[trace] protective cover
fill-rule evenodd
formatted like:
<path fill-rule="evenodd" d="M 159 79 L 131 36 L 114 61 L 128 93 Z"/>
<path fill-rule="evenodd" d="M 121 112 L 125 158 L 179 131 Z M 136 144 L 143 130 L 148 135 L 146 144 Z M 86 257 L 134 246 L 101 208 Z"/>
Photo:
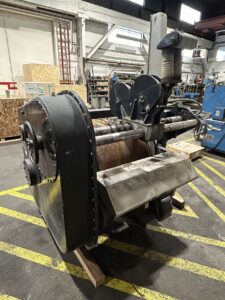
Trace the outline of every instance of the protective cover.
<path fill-rule="evenodd" d="M 98 225 L 96 187 L 96 171 L 95 138 L 92 123 L 88 111 L 79 96 L 72 92 L 64 91 L 60 95 L 45 97 L 39 97 L 24 105 L 20 110 L 19 114 L 23 140 L 24 156 L 24 166 L 27 179 L 31 187 L 32 192 L 44 219 L 50 231 L 61 251 L 66 252 L 71 251 L 84 244 L 93 242 L 97 238 L 98 232 Z"/>

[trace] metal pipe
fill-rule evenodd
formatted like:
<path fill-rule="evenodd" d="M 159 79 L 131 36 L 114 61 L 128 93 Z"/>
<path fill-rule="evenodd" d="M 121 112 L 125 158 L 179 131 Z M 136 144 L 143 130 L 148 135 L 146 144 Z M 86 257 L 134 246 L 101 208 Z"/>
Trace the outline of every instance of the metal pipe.
<path fill-rule="evenodd" d="M 94 131 L 96 136 L 103 135 L 111 133 L 119 132 L 123 131 L 127 131 L 132 129 L 132 126 L 129 124 L 118 124 L 120 125 L 112 124 L 114 125 L 109 125 L 97 127 L 94 128 Z"/>
<path fill-rule="evenodd" d="M 131 130 L 123 132 L 108 134 L 97 136 L 96 137 L 96 145 L 98 146 L 112 143 L 124 140 L 131 139 L 138 139 L 143 137 L 144 136 L 144 132 L 142 129 L 139 129 L 135 130 Z"/>
<path fill-rule="evenodd" d="M 191 119 L 193 120 L 181 121 L 183 122 L 178 122 L 167 124 L 165 124 L 164 128 L 164 132 L 169 132 L 173 131 L 180 130 L 191 127 L 195 127 L 198 123 L 199 122 L 195 119 Z"/>
<path fill-rule="evenodd" d="M 127 123 L 123 124 L 115 124 L 103 126 L 93 128 L 96 136 L 103 135 L 111 133 L 114 133 L 124 131 L 132 130 L 132 126 L 130 124 Z M 172 117 L 169 117 L 163 118 L 162 117 L 161 122 L 166 123 L 164 124 L 178 122 L 183 120 L 183 117 L 181 116 L 176 116 Z"/>
<path fill-rule="evenodd" d="M 172 116 L 174 117 L 169 117 L 163 118 L 162 117 L 161 122 L 166 123 L 173 123 L 181 121 L 183 121 L 183 117 L 181 116 Z"/>

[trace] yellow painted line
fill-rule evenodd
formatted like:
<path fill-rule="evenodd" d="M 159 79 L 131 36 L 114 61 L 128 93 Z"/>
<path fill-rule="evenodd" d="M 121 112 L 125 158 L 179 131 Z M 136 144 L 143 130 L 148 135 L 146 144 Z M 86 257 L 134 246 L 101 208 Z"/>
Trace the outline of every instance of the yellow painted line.
<path fill-rule="evenodd" d="M 23 190 L 28 188 L 29 187 L 27 184 L 25 185 L 20 186 L 5 190 L 1 191 L 0 192 L 0 196 L 7 194 L 11 192 Z"/>
<path fill-rule="evenodd" d="M 195 168 L 196 172 L 206 181 L 214 188 L 224 197 L 225 197 L 225 190 L 223 189 L 219 186 L 211 179 L 206 175 L 199 169 L 196 166 Z"/>
<path fill-rule="evenodd" d="M 4 294 L 0 294 L 0 300 L 20 300 L 18 298 L 8 295 Z"/>
<path fill-rule="evenodd" d="M 201 159 L 198 161 L 211 171 L 223 180 L 225 181 L 225 175 L 224 175 L 213 167 L 204 161 L 204 160 Z"/>
<path fill-rule="evenodd" d="M 193 183 L 189 183 L 189 185 L 196 194 L 208 205 L 221 220 L 225 222 L 225 215 L 220 209 L 215 206 L 209 198 L 202 193 L 203 192 L 199 190 Z"/>
<path fill-rule="evenodd" d="M 195 213 L 191 208 L 191 207 L 185 204 L 185 205 L 184 209 L 179 209 L 173 208 L 172 213 L 178 214 L 184 216 L 196 218 L 198 218 L 198 217 Z M 175 195 L 176 195 L 183 200 L 183 197 L 176 191 Z"/>
<path fill-rule="evenodd" d="M 4 252 L 8 254 L 13 255 L 20 258 L 55 270 L 63 272 L 82 279 L 88 280 L 87 274 L 82 267 L 69 263 L 65 262 L 61 260 L 57 260 L 49 256 L 44 255 L 40 253 L 32 251 L 27 249 L 3 242 L 0 242 L 0 251 Z M 131 283 L 115 278 L 107 277 L 106 283 L 104 285 L 108 287 L 125 293 L 134 296 L 144 299 L 151 300 L 157 300 L 166 299 L 171 300 L 175 298 L 173 298 L 167 295 L 162 294 L 156 291 L 148 289 L 143 287 L 137 286 Z"/>
<path fill-rule="evenodd" d="M 203 157 L 206 159 L 214 162 L 221 165 L 221 166 L 225 167 L 225 162 L 223 162 L 217 159 L 209 157 L 209 156 L 204 155 Z"/>
<path fill-rule="evenodd" d="M 189 215 L 195 218 L 199 218 L 197 215 L 192 209 L 189 205 L 185 205 L 185 207 L 186 211 L 190 214 Z"/>
<path fill-rule="evenodd" d="M 147 250 L 147 249 L 130 244 L 110 239 L 104 236 L 99 236 L 98 241 L 99 244 L 104 244 L 106 246 L 134 255 L 142 257 L 147 259 L 159 262 L 166 265 L 187 271 L 192 272 L 201 276 L 204 276 L 213 279 L 225 282 L 225 271 L 224 271 L 209 267 L 183 259 L 171 256 L 152 250 Z M 34 217 L 24 214 L 19 213 L 15 211 L 7 209 L 2 210 L 0 206 L 0 213 L 25 221 L 39 226 L 46 227 L 44 221 L 40 218 Z"/>
<path fill-rule="evenodd" d="M 225 282 L 225 271 L 210 267 L 203 265 L 184 259 L 172 256 L 159 252 L 152 250 L 147 250 L 144 248 L 140 247 L 130 244 L 115 240 L 110 239 L 104 236 L 100 236 L 98 239 L 98 243 L 115 249 L 121 251 L 129 253 L 129 254 L 139 256 L 149 260 L 158 262 L 167 266 L 174 267 L 182 270 L 191 272 L 198 275 L 219 281 Z"/>
<path fill-rule="evenodd" d="M 170 235 L 183 238 L 186 239 L 199 242 L 210 245 L 225 248 L 225 242 L 218 240 L 205 237 L 197 235 L 171 229 L 148 224 L 147 229 L 152 231 Z M 47 227 L 42 218 L 37 217 L 33 217 L 29 215 L 24 213 L 20 213 L 14 210 L 6 208 L 0 207 L 0 213 L 29 223 L 43 227 Z"/>
<path fill-rule="evenodd" d="M 0 294 L 0 300 L 20 300 L 18 298 L 8 295 L 4 294 Z"/>
<path fill-rule="evenodd" d="M 186 216 L 186 217 L 199 218 L 191 208 L 190 206 L 186 205 L 185 204 L 184 210 L 181 210 L 173 208 L 172 213 L 179 215 Z"/>
<path fill-rule="evenodd" d="M 23 193 L 15 191 L 11 191 L 13 192 L 8 192 L 7 194 L 12 196 L 20 198 L 25 200 L 34 201 L 34 199 L 32 195 L 30 195 Z"/>
<path fill-rule="evenodd" d="M 15 218 L 26 222 L 46 228 L 46 225 L 42 218 L 32 216 L 24 213 L 18 212 L 14 210 L 3 207 L 0 207 L 0 214 L 1 214 Z"/>
<path fill-rule="evenodd" d="M 147 227 L 148 230 L 159 233 L 181 238 L 193 241 L 198 242 L 209 245 L 218 247 L 225 248 L 225 242 L 223 241 L 218 240 L 209 238 L 202 236 L 194 234 L 184 232 L 168 228 L 162 227 L 161 227 L 154 225 L 148 224 Z"/>

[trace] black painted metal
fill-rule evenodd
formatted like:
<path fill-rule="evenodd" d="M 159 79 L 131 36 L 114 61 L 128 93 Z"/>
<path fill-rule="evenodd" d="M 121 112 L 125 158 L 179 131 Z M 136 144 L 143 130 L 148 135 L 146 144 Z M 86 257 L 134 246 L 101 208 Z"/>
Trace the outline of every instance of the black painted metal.
<path fill-rule="evenodd" d="M 78 95 L 69 91 L 65 91 L 59 95 L 47 97 L 38 97 L 24 106 L 20 111 L 20 122 L 23 123 L 29 122 L 35 137 L 30 137 L 31 142 L 38 136 L 42 138 L 43 145 L 42 149 L 38 149 L 39 161 L 32 161 L 26 150 L 28 141 L 24 139 L 24 147 L 25 165 L 26 173 L 30 173 L 28 166 L 31 162 L 40 173 L 39 183 L 31 187 L 35 199 L 46 222 L 51 233 L 62 252 L 68 252 L 86 243 L 95 242 L 98 235 L 98 209 L 96 172 L 95 136 L 89 112 Z M 75 138 L 79 136 L 79 140 Z"/>
<path fill-rule="evenodd" d="M 91 119 L 107 118 L 111 117 L 113 116 L 112 111 L 108 108 L 104 108 L 100 109 L 89 109 L 89 113 L 91 117 Z"/>

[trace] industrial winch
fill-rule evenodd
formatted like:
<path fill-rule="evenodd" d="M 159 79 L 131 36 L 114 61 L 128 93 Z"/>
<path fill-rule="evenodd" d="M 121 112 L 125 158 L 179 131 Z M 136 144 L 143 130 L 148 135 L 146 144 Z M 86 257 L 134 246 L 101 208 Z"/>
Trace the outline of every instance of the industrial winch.
<path fill-rule="evenodd" d="M 177 79 L 173 81 L 149 75 L 141 75 L 131 82 L 125 82 L 118 80 L 110 82 L 110 108 L 98 110 L 88 110 L 81 98 L 76 93 L 69 91 L 64 91 L 56 95 L 43 97 L 37 97 L 20 108 L 19 114 L 24 153 L 24 167 L 27 180 L 42 215 L 54 239 L 62 252 L 71 251 L 83 245 L 95 245 L 98 236 L 110 229 L 114 220 L 124 216 L 128 217 L 142 211 L 146 214 L 153 212 L 157 217 L 162 218 L 168 216 L 171 211 L 171 203 L 170 196 L 177 188 L 196 178 L 196 174 L 189 159 L 166 151 L 165 147 L 168 140 L 189 129 L 197 126 L 198 122 L 193 113 L 185 107 L 181 106 L 168 105 L 168 98 Z M 109 118 L 107 125 L 94 127 L 93 120 L 98 118 Z"/>

